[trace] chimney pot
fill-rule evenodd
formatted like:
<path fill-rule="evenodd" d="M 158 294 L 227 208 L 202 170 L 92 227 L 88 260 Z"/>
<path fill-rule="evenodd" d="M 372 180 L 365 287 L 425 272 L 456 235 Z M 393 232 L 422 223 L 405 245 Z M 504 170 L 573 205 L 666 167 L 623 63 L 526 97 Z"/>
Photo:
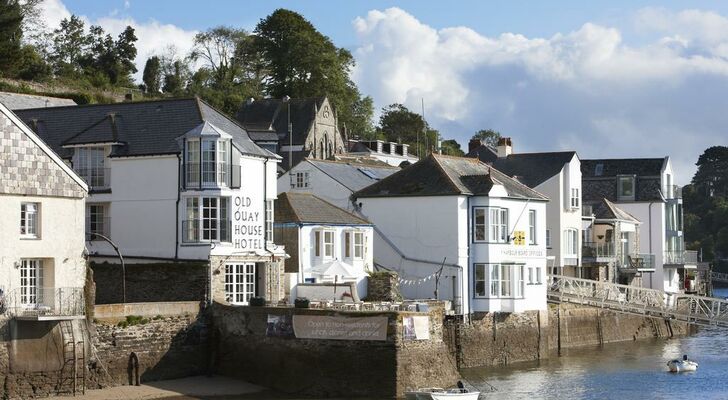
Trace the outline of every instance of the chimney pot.
<path fill-rule="evenodd" d="M 481 146 L 482 142 L 480 139 L 472 139 L 469 141 L 468 148 L 468 152 L 471 152 Z"/>
<path fill-rule="evenodd" d="M 510 137 L 503 137 L 498 140 L 497 150 L 497 154 L 499 158 L 504 158 L 511 154 L 512 154 L 512 142 Z"/>

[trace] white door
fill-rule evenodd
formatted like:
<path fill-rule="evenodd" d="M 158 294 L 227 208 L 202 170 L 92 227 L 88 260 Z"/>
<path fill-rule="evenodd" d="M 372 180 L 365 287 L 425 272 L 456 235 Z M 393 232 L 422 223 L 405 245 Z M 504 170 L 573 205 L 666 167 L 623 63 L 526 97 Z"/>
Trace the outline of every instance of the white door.
<path fill-rule="evenodd" d="M 247 305 L 251 297 L 255 297 L 255 283 L 256 267 L 255 263 L 232 263 L 225 266 L 225 296 L 227 301 L 232 304 L 241 305 Z"/>
<path fill-rule="evenodd" d="M 20 274 L 21 278 L 20 287 L 20 296 L 21 304 L 24 306 L 32 307 L 42 303 L 43 272 L 42 267 L 42 261 L 38 259 L 23 259 L 21 262 Z"/>

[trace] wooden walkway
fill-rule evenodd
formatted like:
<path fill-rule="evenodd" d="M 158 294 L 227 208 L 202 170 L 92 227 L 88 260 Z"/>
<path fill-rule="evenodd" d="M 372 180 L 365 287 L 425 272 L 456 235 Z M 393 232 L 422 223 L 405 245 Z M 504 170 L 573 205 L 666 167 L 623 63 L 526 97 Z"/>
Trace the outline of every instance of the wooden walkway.
<path fill-rule="evenodd" d="M 554 275 L 549 277 L 551 283 L 547 294 L 549 301 L 558 303 L 562 302 L 587 305 L 617 312 L 673 320 L 701 326 L 714 326 L 728 328 L 728 301 L 717 298 L 671 293 L 658 290 L 562 276 Z"/>

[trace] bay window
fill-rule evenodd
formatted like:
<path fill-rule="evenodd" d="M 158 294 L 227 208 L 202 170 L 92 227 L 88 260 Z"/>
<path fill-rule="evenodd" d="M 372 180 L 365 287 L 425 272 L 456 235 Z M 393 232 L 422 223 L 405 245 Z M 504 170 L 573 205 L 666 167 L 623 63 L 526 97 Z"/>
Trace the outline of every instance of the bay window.
<path fill-rule="evenodd" d="M 232 186 L 230 175 L 230 140 L 206 139 L 204 138 L 200 139 L 194 138 L 185 140 L 185 178 L 186 187 L 194 188 L 205 187 Z"/>
<path fill-rule="evenodd" d="M 183 222 L 184 242 L 230 242 L 231 238 L 231 228 L 229 214 L 230 199 L 226 197 L 191 197 L 186 199 L 186 216 L 187 220 Z"/>
<path fill-rule="evenodd" d="M 508 239 L 508 209 L 495 207 L 476 207 L 473 211 L 473 240 L 476 242 L 507 243 Z"/>
<path fill-rule="evenodd" d="M 474 288 L 474 297 L 509 298 L 523 298 L 524 276 L 524 265 L 508 264 L 474 264 L 474 272 L 473 276 Z M 533 270 L 529 268 L 529 282 L 534 282 Z M 485 291 L 489 286 L 489 291 Z M 488 276 L 488 281 L 485 280 Z"/>

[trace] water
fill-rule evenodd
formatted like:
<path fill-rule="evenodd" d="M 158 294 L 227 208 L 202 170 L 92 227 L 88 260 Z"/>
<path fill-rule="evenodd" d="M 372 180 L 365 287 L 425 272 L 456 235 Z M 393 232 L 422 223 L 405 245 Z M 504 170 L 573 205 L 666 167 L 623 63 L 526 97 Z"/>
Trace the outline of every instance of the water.
<path fill-rule="evenodd" d="M 604 345 L 598 348 L 581 348 L 562 351 L 561 357 L 552 356 L 549 360 L 488 369 L 473 369 L 462 372 L 467 381 L 478 387 L 483 387 L 483 381 L 493 384 L 499 391 L 487 394 L 486 399 L 651 399 L 686 398 L 703 400 L 712 399 L 728 399 L 728 330 L 715 328 L 701 328 L 697 334 L 685 338 L 645 340 Z M 700 364 L 697 372 L 676 374 L 668 372 L 666 361 L 686 355 Z M 728 297 L 728 289 L 715 289 L 715 296 Z"/>

